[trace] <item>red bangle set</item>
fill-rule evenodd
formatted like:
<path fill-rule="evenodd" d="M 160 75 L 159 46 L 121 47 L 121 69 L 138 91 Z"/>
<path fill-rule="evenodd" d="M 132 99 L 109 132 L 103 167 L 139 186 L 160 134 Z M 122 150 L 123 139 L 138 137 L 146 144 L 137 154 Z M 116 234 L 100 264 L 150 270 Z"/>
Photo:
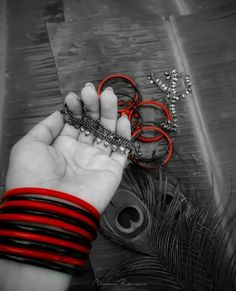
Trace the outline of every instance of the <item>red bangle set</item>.
<path fill-rule="evenodd" d="M 0 207 L 0 257 L 28 263 L 73 274 L 79 272 L 81 267 L 85 266 L 91 246 L 91 242 L 96 236 L 96 231 L 99 223 L 100 213 L 93 206 L 81 199 L 73 196 L 69 194 L 54 190 L 39 188 L 18 188 L 7 191 L 4 195 Z"/>
<path fill-rule="evenodd" d="M 168 135 L 167 133 L 163 134 L 163 130 L 160 128 L 156 126 L 143 126 L 143 128 L 139 130 L 142 130 L 140 131 L 150 130 L 157 131 L 160 133 L 162 133 L 157 136 L 153 137 L 145 137 L 141 135 L 138 136 L 137 139 L 143 142 L 149 143 L 151 142 L 155 142 L 160 140 Z M 171 122 L 172 118 L 172 117 L 169 111 L 166 106 L 165 106 L 160 102 L 152 100 L 146 100 L 139 103 L 138 106 L 139 107 L 146 105 L 151 105 L 161 109 L 164 113 L 165 114 L 168 121 L 169 122 Z M 133 132 L 132 134 L 134 138 L 135 137 L 137 133 L 135 132 Z M 132 118 L 132 117 L 133 116 L 129 117 Z"/>
<path fill-rule="evenodd" d="M 144 107 L 150 106 L 162 111 L 165 117 L 165 122 L 170 125 L 172 121 L 172 116 L 168 108 L 162 103 L 158 101 L 150 100 L 142 100 L 142 96 L 139 90 L 137 83 L 133 79 L 128 76 L 124 74 L 112 74 L 105 78 L 99 83 L 98 88 L 98 95 L 100 95 L 105 86 L 112 86 L 118 98 L 118 104 L 119 108 L 118 111 L 120 114 L 125 113 L 128 117 L 131 123 L 131 127 L 132 137 L 137 140 L 141 142 L 146 143 L 158 142 L 164 138 L 167 142 L 168 148 L 167 153 L 165 153 L 164 157 L 160 157 L 156 158 L 164 165 L 170 161 L 173 151 L 173 147 L 172 140 L 166 130 L 162 126 L 161 124 L 157 124 L 157 122 L 143 122 L 140 110 L 143 106 Z M 139 158 L 132 159 L 133 162 L 145 169 L 153 169 L 150 167 L 143 166 L 141 162 L 142 158 Z M 143 134 L 146 132 L 154 132 L 154 136 L 150 137 L 145 137 Z M 132 88 L 134 92 L 129 93 Z M 120 92 L 121 88 L 124 91 Z M 122 83 L 122 86 L 119 84 Z"/>
<path fill-rule="evenodd" d="M 167 164 L 171 157 L 173 151 L 173 147 L 171 139 L 167 133 L 163 130 L 160 128 L 156 126 L 157 127 L 149 126 L 144 126 L 143 129 L 146 130 L 154 130 L 160 133 L 161 135 L 160 134 L 157 138 L 161 136 L 162 138 L 164 137 L 167 141 L 169 145 L 169 148 L 168 153 L 165 159 L 162 163 L 163 163 L 163 165 Z M 141 131 L 141 129 L 134 131 L 134 138 L 137 134 L 138 136 L 139 131 Z"/>
<path fill-rule="evenodd" d="M 8 198 L 12 196 L 24 195 L 29 194 L 52 197 L 54 198 L 58 198 L 65 202 L 66 201 L 67 203 L 70 202 L 74 204 L 78 207 L 84 208 L 88 212 L 92 214 L 96 219 L 100 219 L 100 214 L 97 209 L 85 201 L 79 198 L 74 196 L 67 193 L 61 192 L 56 190 L 40 188 L 30 188 L 26 187 L 28 188 L 18 188 L 10 190 L 5 193 L 2 198 L 3 201 Z"/>
<path fill-rule="evenodd" d="M 80 214 L 75 211 L 58 206 L 40 202 L 34 201 L 35 202 L 29 201 L 23 201 L 25 202 L 19 201 L 7 201 L 3 203 L 5 204 L 4 205 L 0 205 L 0 211 L 3 207 L 4 209 L 11 208 L 15 208 L 19 207 L 20 208 L 24 208 L 26 207 L 32 209 L 40 210 L 42 209 L 50 211 L 53 213 L 55 213 L 69 216 L 70 217 L 77 219 L 79 219 L 84 222 L 91 226 L 95 231 L 97 228 L 96 224 L 85 216 Z"/>

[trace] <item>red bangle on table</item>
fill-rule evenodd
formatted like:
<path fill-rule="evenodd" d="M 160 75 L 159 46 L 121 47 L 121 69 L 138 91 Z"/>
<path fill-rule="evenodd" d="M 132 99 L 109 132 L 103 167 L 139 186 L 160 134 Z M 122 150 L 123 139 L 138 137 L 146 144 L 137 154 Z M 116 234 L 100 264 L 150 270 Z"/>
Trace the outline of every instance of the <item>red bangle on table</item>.
<path fill-rule="evenodd" d="M 166 119 L 167 117 L 168 122 L 170 122 L 172 121 L 172 117 L 167 107 L 162 103 L 157 101 L 151 100 L 145 100 L 141 102 L 138 105 L 139 108 L 143 106 L 152 106 L 161 109 L 165 115 Z M 160 140 L 166 137 L 166 136 L 159 131 L 160 134 L 156 136 L 152 137 L 146 137 L 141 135 L 143 134 L 141 134 L 136 138 L 139 140 L 146 143 L 155 142 Z M 131 136 L 135 136 L 136 132 L 131 134 L 133 135 Z"/>
<path fill-rule="evenodd" d="M 173 144 L 171 139 L 167 133 L 163 130 L 160 128 L 156 126 L 152 126 L 146 125 L 147 126 L 143 126 L 143 128 L 137 129 L 133 134 L 134 137 L 139 134 L 139 133 L 141 130 L 146 131 L 156 131 L 162 134 L 163 136 L 166 140 L 168 144 L 168 151 L 166 156 L 162 163 L 162 165 L 163 165 L 167 164 L 170 160 L 173 153 Z M 138 160 L 132 160 L 137 163 L 138 163 Z"/>
<path fill-rule="evenodd" d="M 134 96 L 132 97 L 133 101 L 126 107 L 118 110 L 119 114 L 124 113 L 128 114 L 131 110 L 132 113 L 133 111 L 132 107 L 136 107 L 137 103 L 141 101 L 141 98 L 140 93 L 138 89 L 138 85 L 136 83 L 132 78 L 127 75 L 123 74 L 111 74 L 105 78 L 99 83 L 97 91 L 99 96 L 101 95 L 102 91 L 108 81 L 109 84 L 109 82 L 121 80 L 126 83 L 130 85 L 131 85 L 135 92 Z"/>

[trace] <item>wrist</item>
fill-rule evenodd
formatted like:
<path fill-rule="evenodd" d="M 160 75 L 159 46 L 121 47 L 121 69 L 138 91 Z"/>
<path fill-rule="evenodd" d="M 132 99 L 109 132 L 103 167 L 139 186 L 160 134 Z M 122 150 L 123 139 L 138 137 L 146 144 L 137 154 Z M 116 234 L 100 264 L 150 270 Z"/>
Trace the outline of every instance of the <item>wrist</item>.
<path fill-rule="evenodd" d="M 87 258 L 91 247 L 91 243 L 96 237 L 96 232 L 99 222 L 100 215 L 96 208 L 85 201 L 70 194 L 54 190 L 42 188 L 16 188 L 8 191 L 3 195 L 1 207 L 0 219 L 1 223 L 0 232 L 1 244 L 0 253 L 0 257 L 11 259 L 14 255 L 14 260 L 65 272 L 71 274 L 79 272 L 80 268 L 86 264 Z"/>
<path fill-rule="evenodd" d="M 64 291 L 68 290 L 71 280 L 71 275 L 64 273 L 59 272 L 52 270 L 39 267 L 32 265 L 19 263 L 10 260 L 0 259 L 0 270 L 1 268 L 0 277 L 0 281 L 1 291 L 33 291 L 31 290 L 38 291 L 46 290 L 55 291 Z"/>

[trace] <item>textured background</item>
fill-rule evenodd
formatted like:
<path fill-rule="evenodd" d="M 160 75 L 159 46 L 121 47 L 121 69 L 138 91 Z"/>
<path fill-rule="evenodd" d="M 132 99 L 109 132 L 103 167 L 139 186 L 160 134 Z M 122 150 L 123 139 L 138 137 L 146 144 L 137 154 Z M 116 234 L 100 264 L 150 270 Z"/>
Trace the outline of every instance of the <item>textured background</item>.
<path fill-rule="evenodd" d="M 151 72 L 158 74 L 173 68 L 190 74 L 193 81 L 193 97 L 178 104 L 177 110 L 180 128 L 178 134 L 173 137 L 175 148 L 173 159 L 168 166 L 184 184 L 188 191 L 197 186 L 197 194 L 203 199 L 211 190 L 210 186 L 213 179 L 216 203 L 232 195 L 229 212 L 234 214 L 236 206 L 236 137 L 235 133 L 236 117 L 236 39 L 236 3 L 232 1 L 205 0 L 177 1 L 131 0 L 123 1 L 107 0 L 97 1 L 93 0 L 35 1 L 1 1 L 1 35 L 7 30 L 5 41 L 3 37 L 0 43 L 1 49 L 0 75 L 2 120 L 1 167 L 1 188 L 4 189 L 4 179 L 11 146 L 36 123 L 51 112 L 61 108 L 63 96 L 69 91 L 79 92 L 82 85 L 89 80 L 96 84 L 108 74 L 118 72 L 128 74 L 136 80 L 146 99 L 160 99 L 154 88 L 147 82 L 146 75 Z M 113 266 L 126 257 L 138 255 L 116 246 L 100 235 L 94 246 L 95 258 L 92 253 L 92 262 L 96 276 L 102 276 Z M 85 283 L 92 280 L 89 270 L 85 275 Z M 7 15 L 2 8 L 4 2 L 7 2 Z M 71 289 L 76 288 L 78 282 L 74 279 Z M 152 110 L 152 118 L 156 118 L 156 111 Z M 146 151 L 153 150 L 147 146 Z M 5 79 L 5 90 L 3 86 Z"/>

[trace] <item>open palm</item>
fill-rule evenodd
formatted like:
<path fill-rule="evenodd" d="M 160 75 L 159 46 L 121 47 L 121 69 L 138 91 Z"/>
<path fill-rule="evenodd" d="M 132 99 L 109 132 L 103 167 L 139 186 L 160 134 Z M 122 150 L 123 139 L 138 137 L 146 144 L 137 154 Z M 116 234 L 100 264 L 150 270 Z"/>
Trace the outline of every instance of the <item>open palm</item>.
<path fill-rule="evenodd" d="M 38 124 L 24 137 L 14 146 L 11 153 L 9 167 L 6 182 L 6 188 L 9 189 L 20 187 L 37 187 L 53 189 L 72 194 L 85 200 L 102 212 L 109 202 L 119 185 L 122 175 L 123 170 L 127 157 L 122 153 L 117 151 L 112 153 L 110 147 L 105 147 L 103 142 L 98 144 L 94 141 L 94 137 L 90 135 L 88 136 L 68 124 L 64 124 L 63 117 L 59 112 L 55 112 L 47 118 Z M 91 83 L 87 83 L 81 93 L 81 97 L 87 109 L 93 117 L 100 119 L 104 126 L 127 138 L 130 138 L 130 125 L 128 119 L 124 117 L 117 118 L 117 99 L 111 88 L 106 88 L 99 98 L 94 86 Z M 73 93 L 67 96 L 65 100 L 69 109 L 79 117 L 82 111 L 80 99 Z"/>

